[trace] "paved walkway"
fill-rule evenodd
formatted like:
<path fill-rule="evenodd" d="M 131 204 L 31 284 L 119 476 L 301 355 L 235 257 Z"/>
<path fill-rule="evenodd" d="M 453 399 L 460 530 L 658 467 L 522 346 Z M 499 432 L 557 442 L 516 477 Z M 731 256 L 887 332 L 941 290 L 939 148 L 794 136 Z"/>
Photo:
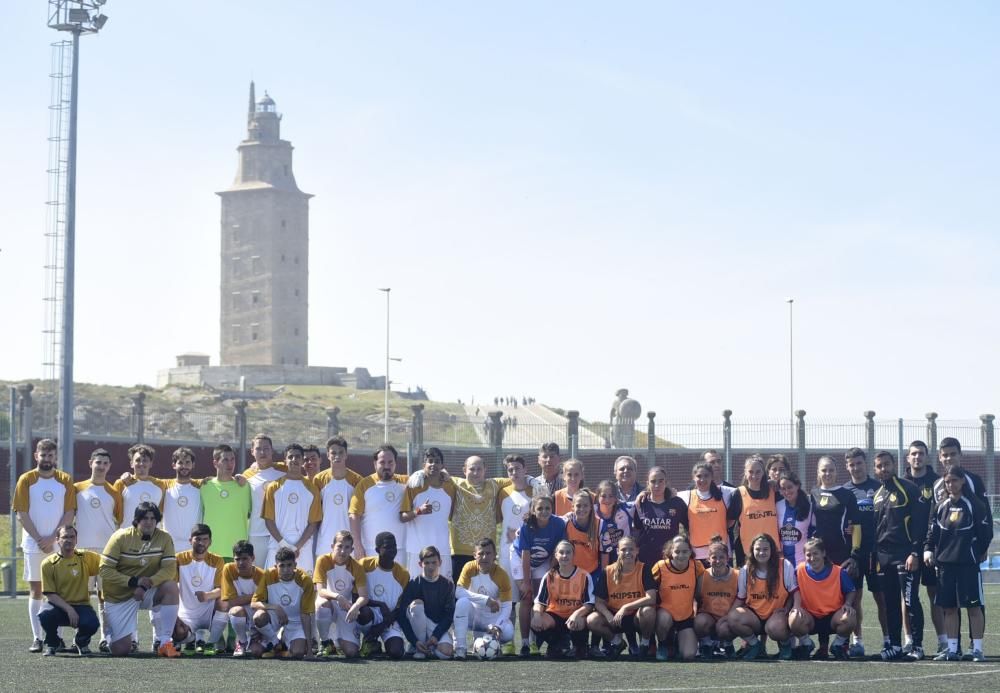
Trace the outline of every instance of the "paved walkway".
<path fill-rule="evenodd" d="M 523 405 L 504 407 L 465 405 L 469 420 L 473 422 L 478 435 L 483 445 L 487 447 L 489 442 L 484 424 L 487 418 L 487 412 L 499 410 L 504 412 L 504 418 L 512 417 L 517 419 L 517 426 L 507 426 L 504 437 L 504 447 L 514 447 L 537 448 L 547 442 L 554 441 L 565 446 L 568 419 L 540 404 Z M 578 446 L 582 448 L 605 448 L 605 442 L 603 438 L 587 428 L 580 426 Z"/>

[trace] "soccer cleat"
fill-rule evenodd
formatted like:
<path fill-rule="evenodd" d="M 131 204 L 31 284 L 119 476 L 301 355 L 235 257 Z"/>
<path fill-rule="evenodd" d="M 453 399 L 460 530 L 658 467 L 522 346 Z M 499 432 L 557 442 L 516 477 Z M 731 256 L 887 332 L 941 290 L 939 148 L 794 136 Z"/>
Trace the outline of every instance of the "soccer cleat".
<path fill-rule="evenodd" d="M 194 647 L 196 653 L 200 655 L 204 654 L 206 643 L 202 640 L 197 640 Z"/>
<path fill-rule="evenodd" d="M 946 642 L 939 642 L 937 650 L 937 654 L 946 653 L 948 650 L 948 646 Z"/>
<path fill-rule="evenodd" d="M 263 659 L 272 659 L 276 657 L 275 647 L 273 643 L 268 643 L 263 646 L 262 653 L 260 656 Z"/>
<path fill-rule="evenodd" d="M 33 653 L 39 653 L 43 651 L 44 644 L 41 639 L 35 638 L 28 650 L 28 652 Z"/>
<path fill-rule="evenodd" d="M 933 659 L 933 661 L 961 661 L 961 656 L 956 652 L 950 652 L 946 649 L 945 651 L 937 653 Z"/>
<path fill-rule="evenodd" d="M 453 655 L 453 659 L 460 661 L 464 661 L 466 658 L 466 648 L 456 648 Z"/>
<path fill-rule="evenodd" d="M 102 639 L 99 644 L 98 649 L 100 653 L 109 654 L 110 652 L 110 646 L 107 640 Z"/>
<path fill-rule="evenodd" d="M 752 661 L 761 657 L 765 652 L 763 641 L 759 640 L 757 642 L 747 645 L 741 659 L 747 661 Z"/>
<path fill-rule="evenodd" d="M 242 658 L 246 656 L 246 650 L 243 643 L 241 641 L 237 641 L 234 648 L 233 655 L 231 655 L 235 658 Z"/>
<path fill-rule="evenodd" d="M 598 645 L 592 645 L 589 649 L 585 654 L 585 656 L 591 659 L 606 659 L 607 655 L 603 649 Z"/>
<path fill-rule="evenodd" d="M 910 653 L 905 656 L 908 661 L 919 661 L 923 659 L 925 655 L 922 647 L 914 645 L 911 649 Z"/>
<path fill-rule="evenodd" d="M 730 660 L 734 659 L 735 655 L 735 647 L 730 643 L 721 648 L 722 654 L 725 659 Z"/>
<path fill-rule="evenodd" d="M 959 652 L 960 657 L 961 661 L 973 661 L 973 652 L 967 652 L 963 653 Z"/>
<path fill-rule="evenodd" d="M 534 642 L 530 642 L 530 653 L 533 657 L 541 654 L 541 652 L 538 644 Z"/>
<path fill-rule="evenodd" d="M 193 656 L 200 653 L 196 648 L 195 643 L 191 642 L 193 643 L 188 643 L 183 646 L 182 650 L 180 650 L 183 656 Z"/>
<path fill-rule="evenodd" d="M 520 657 L 525 658 L 530 657 L 532 653 L 531 652 L 531 647 L 527 644 L 522 644 L 520 651 Z"/>
<path fill-rule="evenodd" d="M 656 651 L 656 661 L 669 661 L 669 656 L 668 649 L 666 644 L 659 644 Z"/>
<path fill-rule="evenodd" d="M 984 662 L 985 658 L 984 653 L 980 650 L 973 650 L 972 655 L 972 660 L 970 661 L 977 662 Z"/>
<path fill-rule="evenodd" d="M 904 657 L 901 647 L 892 645 L 884 647 L 880 654 L 882 661 L 898 661 Z"/>
<path fill-rule="evenodd" d="M 613 660 L 618 658 L 626 645 L 623 641 L 618 643 L 607 643 L 602 650 L 604 658 Z"/>
<path fill-rule="evenodd" d="M 55 656 L 57 653 L 57 648 L 53 646 L 46 646 L 43 653 L 42 653 L 44 657 Z"/>
<path fill-rule="evenodd" d="M 792 648 L 789 642 L 786 641 L 779 643 L 779 651 L 777 659 L 780 661 L 792 661 Z"/>
<path fill-rule="evenodd" d="M 855 643 L 850 646 L 848 653 L 849 657 L 856 658 L 860 658 L 865 657 L 865 650 L 863 644 Z"/>
<path fill-rule="evenodd" d="M 82 645 L 77 643 L 75 646 L 75 650 L 78 655 L 83 657 L 92 655 L 91 648 L 87 645 Z"/>
<path fill-rule="evenodd" d="M 503 645 L 501 650 L 501 654 L 505 656 L 515 656 L 515 647 L 513 641 L 512 641 Z"/>
<path fill-rule="evenodd" d="M 332 657 L 336 655 L 337 651 L 334 643 L 332 639 L 330 639 L 321 641 L 317 656 L 323 657 Z"/>
<path fill-rule="evenodd" d="M 202 647 L 202 654 L 205 656 L 213 657 L 217 655 L 219 651 L 215 643 L 205 643 Z"/>
<path fill-rule="evenodd" d="M 908 642 L 903 645 L 902 651 L 903 655 L 908 655 L 912 652 L 913 646 L 913 642 Z"/>
<path fill-rule="evenodd" d="M 829 649 L 830 655 L 836 660 L 847 660 L 850 656 L 847 641 L 837 645 L 831 645 Z"/>
<path fill-rule="evenodd" d="M 63 639 L 60 639 L 59 644 L 57 647 L 58 652 L 67 653 L 75 653 L 76 651 L 75 647 L 69 647 Z"/>
<path fill-rule="evenodd" d="M 381 652 L 381 647 L 377 641 L 374 642 L 366 639 L 362 643 L 359 649 L 359 656 L 363 658 L 367 658 L 372 656 Z"/>
<path fill-rule="evenodd" d="M 160 657 L 169 658 L 177 658 L 181 657 L 181 653 L 176 649 L 172 641 L 169 640 L 159 647 L 156 654 Z"/>
<path fill-rule="evenodd" d="M 698 657 L 702 659 L 710 659 L 713 657 L 715 649 L 713 645 L 709 644 L 703 644 L 699 646 Z"/>

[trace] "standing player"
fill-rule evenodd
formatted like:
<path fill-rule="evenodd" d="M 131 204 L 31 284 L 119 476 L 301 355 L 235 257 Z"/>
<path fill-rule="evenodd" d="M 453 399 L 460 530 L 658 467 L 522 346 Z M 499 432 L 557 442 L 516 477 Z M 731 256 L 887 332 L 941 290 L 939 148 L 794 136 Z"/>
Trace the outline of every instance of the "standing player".
<path fill-rule="evenodd" d="M 395 536 L 390 532 L 382 532 L 375 536 L 374 547 L 377 555 L 360 559 L 360 563 L 366 572 L 369 589 L 369 601 L 360 618 L 364 640 L 362 647 L 362 656 L 367 656 L 381 639 L 386 654 L 393 659 L 401 659 L 404 654 L 404 638 L 402 630 L 396 620 L 395 613 L 402 593 L 409 581 L 409 573 L 395 559 L 398 551 Z"/>
<path fill-rule="evenodd" d="M 252 501 L 249 526 L 249 541 L 254 544 L 254 554 L 262 559 L 264 569 L 270 567 L 266 560 L 272 538 L 262 515 L 265 491 L 268 484 L 285 476 L 284 464 L 276 464 L 273 458 L 273 444 L 270 438 L 263 434 L 256 434 L 251 442 L 251 453 L 255 461 L 254 466 L 245 473 L 251 490 Z"/>
<path fill-rule="evenodd" d="M 130 447 L 128 451 L 128 457 L 131 470 L 131 474 L 127 474 L 114 482 L 114 488 L 121 494 L 123 501 L 123 518 L 129 518 L 134 517 L 135 511 L 141 503 L 151 502 L 158 506 L 162 517 L 165 482 L 150 475 L 150 471 L 155 455 L 155 450 L 150 446 L 143 444 L 137 444 Z"/>
<path fill-rule="evenodd" d="M 913 482 L 919 489 L 918 501 L 928 506 L 928 518 L 933 517 L 936 504 L 934 497 L 934 488 L 940 476 L 928 466 L 929 456 L 927 445 L 923 441 L 917 440 L 912 442 L 908 448 L 904 478 Z M 925 586 L 930 607 L 932 621 L 938 638 L 938 653 L 947 652 L 947 637 L 944 630 L 943 611 L 936 603 L 937 581 L 937 571 L 935 567 L 924 562 L 921 566 L 920 580 L 916 588 L 921 584 Z M 904 652 L 908 652 L 912 647 L 912 636 L 907 613 L 904 609 Z"/>
<path fill-rule="evenodd" d="M 667 483 L 665 470 L 659 466 L 653 466 L 648 471 L 646 491 L 638 497 L 634 507 L 633 532 L 639 551 L 638 559 L 649 566 L 654 565 L 661 559 L 663 548 L 668 541 L 682 531 L 686 534 L 690 532 L 687 506 L 682 499 L 675 495 Z"/>
<path fill-rule="evenodd" d="M 233 562 L 225 565 L 222 570 L 220 610 L 227 612 L 237 639 L 233 654 L 234 657 L 244 657 L 248 651 L 252 621 L 250 604 L 258 586 L 263 580 L 264 570 L 254 565 L 254 548 L 252 543 L 244 539 L 235 543 L 231 550 L 234 558 Z"/>
<path fill-rule="evenodd" d="M 467 647 L 467 636 L 470 626 L 474 634 L 486 632 L 491 635 L 501 644 L 512 643 L 514 637 L 513 624 L 510 618 L 512 607 L 511 581 L 507 573 L 496 563 L 497 553 L 496 546 L 492 539 L 484 538 L 477 543 L 473 561 L 464 565 L 456 585 L 456 600 L 454 616 L 455 649 L 454 659 L 465 659 Z"/>
<path fill-rule="evenodd" d="M 315 483 L 315 478 L 320 471 L 322 460 L 320 452 L 317 446 L 313 444 L 303 446 L 303 473 L 306 478 Z"/>
<path fill-rule="evenodd" d="M 862 540 L 861 518 L 854 493 L 837 484 L 837 468 L 833 457 L 824 455 L 819 460 L 817 467 L 817 477 L 818 485 L 812 489 L 811 496 L 813 514 L 815 519 L 815 535 L 823 539 L 828 560 L 843 567 L 853 576 L 857 576 L 860 565 Z M 849 541 L 844 537 L 851 537 Z"/>
<path fill-rule="evenodd" d="M 122 497 L 107 480 L 107 474 L 111 465 L 110 455 L 104 448 L 97 448 L 91 454 L 89 460 L 91 471 L 91 478 L 75 483 L 77 514 L 76 512 L 77 544 L 81 549 L 95 552 L 99 556 L 111 536 L 120 526 L 123 520 Z M 98 590 L 99 615 L 102 627 L 102 637 L 99 649 L 103 652 L 108 652 L 108 633 L 103 594 Z M 97 581 L 95 572 L 90 589 L 95 589 Z"/>
<path fill-rule="evenodd" d="M 77 531 L 72 525 L 63 525 L 57 532 L 57 550 L 43 561 L 41 568 L 42 576 L 42 590 L 48 601 L 48 605 L 39 612 L 39 619 L 45 634 L 45 656 L 53 656 L 63 644 L 59 636 L 59 627 L 69 626 L 77 630 L 74 642 L 78 655 L 85 656 L 90 654 L 89 644 L 92 636 L 98 630 L 99 621 L 89 601 L 89 584 L 99 571 L 100 557 L 96 552 L 77 549 Z"/>
<path fill-rule="evenodd" d="M 226 559 L 233 560 L 232 551 L 237 542 L 248 540 L 248 524 L 252 503 L 252 487 L 247 483 L 240 484 L 234 478 L 236 463 L 235 451 L 228 445 L 220 444 L 213 449 L 212 458 L 217 476 L 204 479 L 199 489 L 204 523 L 212 528 L 215 546 L 219 555 Z"/>
<path fill-rule="evenodd" d="M 561 474 L 563 481 L 563 488 L 556 491 L 553 495 L 555 507 L 554 513 L 559 516 L 565 516 L 572 511 L 574 497 L 584 485 L 585 475 L 584 465 L 578 459 L 569 459 L 562 463 Z"/>
<path fill-rule="evenodd" d="M 352 556 L 353 536 L 346 530 L 342 530 L 335 535 L 331 552 L 324 554 L 317 560 L 313 578 L 316 594 L 316 618 L 320 640 L 320 656 L 332 656 L 335 652 L 330 630 L 333 624 L 336 628 L 336 645 L 346 658 L 358 657 L 360 646 L 358 625 L 361 611 L 368 603 L 367 572 Z"/>
<path fill-rule="evenodd" d="M 768 533 L 775 545 L 780 545 L 776 507 L 775 491 L 770 485 L 765 476 L 765 466 L 763 457 L 757 453 L 746 458 L 743 479 L 737 491 L 733 496 L 733 504 L 738 510 L 738 527 L 739 542 L 735 545 L 737 561 L 741 562 L 745 557 L 749 557 L 749 546 L 752 540 L 761 533 Z"/>
<path fill-rule="evenodd" d="M 734 488 L 717 486 L 713 478 L 713 471 L 710 463 L 703 461 L 695 464 L 692 470 L 693 488 L 678 492 L 678 497 L 687 504 L 690 527 L 690 538 L 694 551 L 695 558 L 704 561 L 708 556 L 708 549 L 713 536 L 728 536 L 729 527 L 734 524 L 736 519 L 735 509 L 732 499 Z"/>
<path fill-rule="evenodd" d="M 338 532 L 351 529 L 348 514 L 348 507 L 356 486 L 361 479 L 360 475 L 347 467 L 347 456 L 348 445 L 346 440 L 338 435 L 329 439 L 326 444 L 327 455 L 330 465 L 316 475 L 313 481 L 320 495 L 323 516 L 316 537 L 317 554 L 324 552 L 333 544 L 334 538 Z"/>
<path fill-rule="evenodd" d="M 406 531 L 407 553 L 407 568 L 411 574 L 419 573 L 419 553 L 425 546 L 441 547 L 442 574 L 451 579 L 453 573 L 450 548 L 450 528 L 449 523 L 455 503 L 456 489 L 451 479 L 443 476 L 444 464 L 442 451 L 436 447 L 429 447 L 425 452 L 421 486 L 415 487 L 410 484 L 406 487 L 400 512 L 400 520 L 408 525 Z"/>
<path fill-rule="evenodd" d="M 253 622 L 263 639 L 259 642 L 252 641 L 250 648 L 254 657 L 273 658 L 281 647 L 281 656 L 302 659 L 308 652 L 308 633 L 312 630 L 311 619 L 315 609 L 315 590 L 311 575 L 296 567 L 295 550 L 285 546 L 278 549 L 274 557 L 275 566 L 266 571 L 254 594 L 251 607 L 254 611 Z"/>
<path fill-rule="evenodd" d="M 178 587 L 174 579 L 176 572 L 176 560 L 170 535 L 156 527 L 163 518 L 158 505 L 145 500 L 136 508 L 132 527 L 120 529 L 112 536 L 103 552 L 100 572 L 111 636 L 110 653 L 116 656 L 127 655 L 132 648 L 131 640 L 139 608 L 158 612 L 159 616 L 156 620 L 156 639 L 162 643 L 157 652 L 159 656 L 173 658 L 180 656 L 171 639 L 178 611 Z"/>
<path fill-rule="evenodd" d="M 178 553 L 190 549 L 189 534 L 193 526 L 202 520 L 202 503 L 199 489 L 201 482 L 191 479 L 194 468 L 194 453 L 190 448 L 182 447 L 172 452 L 172 467 L 176 477 L 165 482 L 163 505 L 163 528 L 171 535 Z"/>
<path fill-rule="evenodd" d="M 623 537 L 618 542 L 616 562 L 606 567 L 595 588 L 595 609 L 587 618 L 587 625 L 590 631 L 605 637 L 605 656 L 613 658 L 620 655 L 623 635 L 628 641 L 632 657 L 639 658 L 647 652 L 656 622 L 657 585 L 652 575 L 651 568 L 637 561 L 637 547 L 632 537 Z"/>
<path fill-rule="evenodd" d="M 532 614 L 533 602 L 530 597 L 537 594 L 540 583 L 548 573 L 557 544 L 566 538 L 566 522 L 552 514 L 553 504 L 551 497 L 544 495 L 537 495 L 532 498 L 527 515 L 515 539 L 514 548 L 516 560 L 521 562 L 519 573 L 523 577 L 519 590 L 522 597 L 519 608 L 519 614 L 522 644 L 520 653 L 523 658 L 531 653 L 528 629 L 533 619 Z"/>
<path fill-rule="evenodd" d="M 539 450 L 538 457 L 538 463 L 540 470 L 540 478 L 545 487 L 546 495 L 552 496 L 565 485 L 560 473 L 561 462 L 559 445 L 553 441 L 542 445 Z"/>
<path fill-rule="evenodd" d="M 29 620 L 34 638 L 28 652 L 42 652 L 44 633 L 37 616 L 43 605 L 41 564 L 45 558 L 55 552 L 58 527 L 72 523 L 76 506 L 76 490 L 69 475 L 56 468 L 57 446 L 51 439 L 42 439 L 36 445 L 34 456 L 36 468 L 21 475 L 16 483 L 12 506 L 22 527 L 21 547 L 24 555 L 24 579 L 29 583 L 30 593 L 28 602 Z"/>
<path fill-rule="evenodd" d="M 193 548 L 176 553 L 180 599 L 178 616 L 173 633 L 174 642 L 184 644 L 184 653 L 214 656 L 223 648 L 216 648 L 227 625 L 227 612 L 218 609 L 218 600 L 222 595 L 221 585 L 224 562 L 222 557 L 208 551 L 212 541 L 212 530 L 208 525 L 197 523 L 190 529 L 189 544 Z M 209 630 L 208 641 L 196 638 L 199 630 Z"/>
<path fill-rule="evenodd" d="M 927 529 L 926 507 L 916 499 L 920 492 L 914 483 L 896 477 L 896 461 L 890 452 L 880 451 L 875 456 L 875 472 L 881 485 L 873 500 L 876 526 L 875 547 L 879 568 L 878 578 L 884 595 L 889 643 L 882 651 L 881 656 L 884 661 L 898 660 L 904 656 L 915 661 L 923 658 L 922 640 L 924 620 L 922 607 L 916 596 L 915 582 L 919 577 L 921 554 Z M 902 614 L 901 601 L 909 611 L 914 644 L 908 656 L 903 654 L 901 644 Z"/>
<path fill-rule="evenodd" d="M 303 474 L 303 464 L 302 447 L 296 444 L 290 444 L 285 451 L 286 476 L 269 483 L 265 491 L 262 515 L 271 537 L 268 547 L 267 566 L 274 563 L 277 551 L 281 548 L 291 548 L 295 553 L 297 567 L 311 576 L 314 565 L 314 559 L 312 538 L 322 518 L 318 492 L 315 487 Z"/>
<path fill-rule="evenodd" d="M 351 533 L 355 537 L 354 556 L 359 559 L 364 557 L 368 549 L 374 546 L 376 534 L 389 530 L 395 537 L 398 545 L 406 546 L 406 526 L 399 520 L 407 479 L 406 475 L 395 474 L 398 454 L 393 446 L 386 444 L 376 449 L 373 456 L 375 472 L 359 481 L 355 487 L 348 509 Z"/>
<path fill-rule="evenodd" d="M 851 479 L 843 487 L 852 492 L 856 498 L 862 534 L 861 558 L 857 582 L 858 597 L 855 606 L 857 614 L 856 624 L 849 652 L 849 657 L 863 657 L 865 653 L 862 635 L 862 623 L 863 617 L 861 591 L 863 582 L 867 582 L 868 588 L 876 604 L 878 619 L 883 637 L 883 647 L 886 643 L 886 626 L 885 603 L 877 577 L 876 557 L 873 548 L 875 532 L 874 497 L 880 486 L 879 482 L 871 478 L 868 473 L 866 455 L 864 451 L 856 447 L 848 450 L 845 456 L 846 468 Z"/>
<path fill-rule="evenodd" d="M 409 642 L 415 647 L 414 659 L 425 659 L 430 653 L 441 659 L 449 659 L 454 651 L 449 633 L 453 622 L 455 606 L 455 587 L 453 582 L 440 574 L 440 552 L 431 545 L 420 552 L 421 574 L 411 579 L 404 589 L 399 601 L 396 617 Z"/>
<path fill-rule="evenodd" d="M 776 504 L 776 511 L 779 523 L 779 534 L 784 558 L 795 565 L 804 560 L 804 547 L 807 540 L 813 533 L 815 522 L 810 499 L 801 489 L 801 481 L 795 472 L 787 471 L 781 473 L 776 485 L 781 497 Z"/>
<path fill-rule="evenodd" d="M 500 538 L 499 561 L 501 566 L 511 579 L 512 603 L 519 603 L 522 596 L 519 591 L 518 583 L 523 580 L 520 558 L 515 553 L 513 547 L 518 531 L 529 508 L 533 492 L 526 473 L 526 463 L 522 455 L 512 454 L 506 456 L 504 460 L 505 468 L 511 485 L 501 489 L 498 496 L 497 513 L 500 524 Z M 514 655 L 514 644 L 511 640 L 503 646 L 503 654 Z M 511 608 L 511 623 L 516 623 L 516 609 Z M 532 599 L 533 595 L 524 595 L 524 599 Z"/>

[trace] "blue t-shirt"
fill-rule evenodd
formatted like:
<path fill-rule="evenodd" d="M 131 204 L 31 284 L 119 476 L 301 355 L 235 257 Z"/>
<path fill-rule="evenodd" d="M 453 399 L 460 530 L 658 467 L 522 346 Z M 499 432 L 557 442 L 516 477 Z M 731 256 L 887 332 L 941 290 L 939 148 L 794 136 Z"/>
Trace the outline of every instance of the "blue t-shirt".
<path fill-rule="evenodd" d="M 556 544 L 566 537 L 566 523 L 562 518 L 552 515 L 545 527 L 532 528 L 527 523 L 523 523 L 514 542 L 515 551 L 520 556 L 524 550 L 530 550 L 530 564 L 533 569 L 544 566 L 548 569 Z"/>

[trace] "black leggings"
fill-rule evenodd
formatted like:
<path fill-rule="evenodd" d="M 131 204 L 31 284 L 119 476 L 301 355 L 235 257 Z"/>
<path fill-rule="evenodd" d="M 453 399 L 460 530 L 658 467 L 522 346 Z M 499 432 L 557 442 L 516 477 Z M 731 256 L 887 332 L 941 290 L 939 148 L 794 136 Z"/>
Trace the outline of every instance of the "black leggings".
<path fill-rule="evenodd" d="M 887 627 L 891 645 L 901 646 L 902 618 L 902 609 L 904 605 L 907 610 L 914 647 L 922 647 L 924 624 L 924 616 L 922 606 L 918 596 L 920 571 L 912 573 L 906 571 L 904 566 L 894 564 L 882 566 L 879 576 L 885 602 Z"/>

